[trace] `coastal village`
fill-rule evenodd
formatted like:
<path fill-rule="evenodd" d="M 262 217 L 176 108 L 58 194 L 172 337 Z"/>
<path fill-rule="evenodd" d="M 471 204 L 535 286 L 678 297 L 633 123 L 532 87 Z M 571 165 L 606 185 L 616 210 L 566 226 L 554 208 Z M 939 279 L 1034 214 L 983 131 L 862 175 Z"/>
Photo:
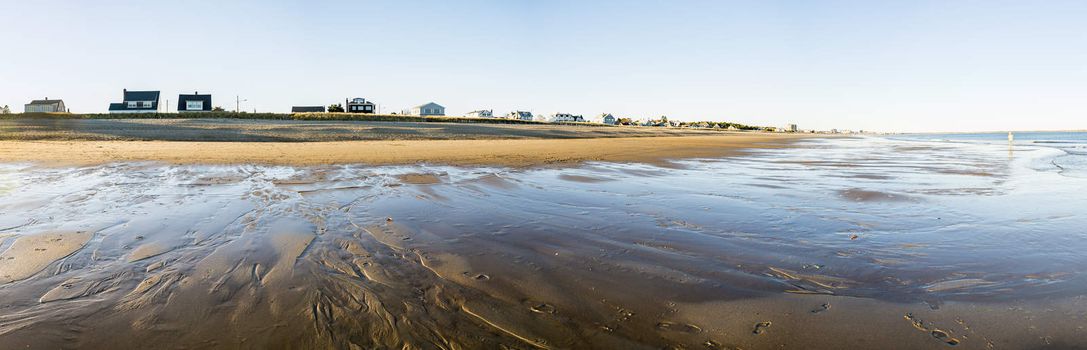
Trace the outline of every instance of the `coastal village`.
<path fill-rule="evenodd" d="M 704 121 L 694 122 L 671 120 L 666 116 L 643 118 L 633 118 L 604 113 L 588 118 L 583 115 L 560 112 L 545 114 L 539 114 L 523 110 L 517 110 L 496 114 L 493 109 L 480 109 L 465 113 L 463 118 L 502 119 L 530 122 L 574 124 L 592 124 L 622 126 L 693 128 L 800 133 L 814 133 L 816 130 L 801 130 L 795 123 L 777 127 L 760 127 L 727 122 Z M 219 106 L 214 106 L 211 94 L 202 94 L 198 91 L 188 94 L 182 93 L 177 96 L 175 109 L 171 109 L 169 98 L 163 103 L 161 91 L 123 89 L 120 102 L 112 102 L 108 104 L 108 114 L 142 114 L 231 112 Z M 423 117 L 443 117 L 447 116 L 445 107 L 435 102 L 428 102 L 396 112 L 384 113 L 378 104 L 373 101 L 361 97 L 345 98 L 342 103 L 290 106 L 289 114 L 316 113 L 381 114 Z M 39 100 L 33 100 L 24 105 L 24 113 L 72 113 L 62 99 L 51 99 L 47 97 Z M 240 109 L 241 99 L 235 96 L 233 113 L 249 113 Z M 0 113 L 7 114 L 12 113 L 9 107 L 4 106 Z M 847 131 L 831 130 L 832 133 L 851 133 Z"/>

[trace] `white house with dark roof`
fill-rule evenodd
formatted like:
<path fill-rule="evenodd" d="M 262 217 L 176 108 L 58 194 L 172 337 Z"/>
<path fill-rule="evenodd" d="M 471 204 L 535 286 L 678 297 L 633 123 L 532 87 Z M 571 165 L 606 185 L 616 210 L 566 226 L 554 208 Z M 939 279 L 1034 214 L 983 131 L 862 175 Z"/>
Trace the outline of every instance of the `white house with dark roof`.
<path fill-rule="evenodd" d="M 564 113 L 555 113 L 550 117 L 549 121 L 554 123 L 557 122 L 585 122 L 584 116 L 579 115 L 575 115 Z"/>
<path fill-rule="evenodd" d="M 196 112 L 208 112 L 212 111 L 212 104 L 211 95 L 206 94 L 202 95 L 195 91 L 194 94 L 189 95 L 185 94 L 179 94 L 177 110 L 179 113 Z"/>
<path fill-rule="evenodd" d="M 125 89 L 122 103 L 111 103 L 109 106 L 109 113 L 113 114 L 128 113 L 154 113 L 158 112 L 160 91 L 129 91 Z"/>
<path fill-rule="evenodd" d="M 47 97 L 43 100 L 33 100 L 29 103 L 24 105 L 24 113 L 62 113 L 67 111 L 63 101 L 59 99 L 51 100 Z"/>
<path fill-rule="evenodd" d="M 425 104 L 413 107 L 411 109 L 403 111 L 403 114 L 419 116 L 445 116 L 445 109 L 444 107 L 433 102 L 430 102 Z"/>
<path fill-rule="evenodd" d="M 493 111 L 494 110 L 475 110 L 477 111 L 473 111 L 469 112 L 465 115 L 466 117 L 485 118 L 494 118 Z"/>
<path fill-rule="evenodd" d="M 505 118 L 509 119 L 513 119 L 525 121 L 533 121 L 534 117 L 532 113 L 528 111 L 512 111 L 507 114 Z"/>

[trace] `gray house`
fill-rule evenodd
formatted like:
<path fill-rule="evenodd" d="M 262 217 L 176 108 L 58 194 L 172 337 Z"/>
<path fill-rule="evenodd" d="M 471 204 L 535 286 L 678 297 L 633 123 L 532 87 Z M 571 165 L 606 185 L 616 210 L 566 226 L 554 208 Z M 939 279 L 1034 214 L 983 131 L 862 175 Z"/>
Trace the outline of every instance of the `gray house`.
<path fill-rule="evenodd" d="M 126 88 L 123 93 L 123 103 L 111 103 L 109 106 L 109 113 L 113 114 L 128 113 L 154 113 L 158 112 L 160 91 L 128 91 Z"/>
<path fill-rule="evenodd" d="M 63 101 L 59 99 L 51 100 L 47 97 L 43 100 L 34 100 L 29 103 L 24 105 L 24 113 L 51 113 L 66 112 L 67 110 Z"/>
<path fill-rule="evenodd" d="M 432 102 L 430 102 L 419 106 L 413 107 L 409 110 L 402 111 L 404 114 L 420 116 L 445 116 L 445 108 L 442 106 Z"/>
<path fill-rule="evenodd" d="M 179 113 L 192 112 L 208 112 L 212 111 L 212 106 L 211 95 L 202 95 L 195 91 L 193 95 L 180 94 L 179 96 L 177 110 Z"/>
<path fill-rule="evenodd" d="M 611 114 L 606 113 L 601 116 L 601 122 L 604 124 L 611 125 L 615 125 L 617 120 L 612 114 Z"/>
<path fill-rule="evenodd" d="M 293 106 L 291 112 L 292 113 L 325 113 L 325 106 Z"/>

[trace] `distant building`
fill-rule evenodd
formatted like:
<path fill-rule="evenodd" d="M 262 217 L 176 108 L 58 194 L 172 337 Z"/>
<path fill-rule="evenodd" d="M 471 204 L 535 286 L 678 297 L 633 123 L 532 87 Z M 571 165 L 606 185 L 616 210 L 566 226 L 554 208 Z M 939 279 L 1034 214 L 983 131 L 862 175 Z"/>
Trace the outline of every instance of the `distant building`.
<path fill-rule="evenodd" d="M 66 112 L 67 110 L 62 99 L 51 100 L 47 97 L 43 100 L 33 100 L 29 103 L 24 105 L 24 113 L 51 113 Z"/>
<path fill-rule="evenodd" d="M 525 121 L 533 121 L 534 117 L 532 113 L 527 111 L 514 111 L 507 114 L 506 117 L 508 119 L 513 119 Z"/>
<path fill-rule="evenodd" d="M 485 118 L 494 118 L 493 111 L 494 110 L 478 110 L 476 111 L 472 111 L 467 113 L 466 116 L 468 117 Z"/>
<path fill-rule="evenodd" d="M 291 112 L 292 113 L 325 113 L 325 106 L 293 106 Z"/>
<path fill-rule="evenodd" d="M 189 95 L 183 94 L 179 94 L 177 111 L 180 113 L 193 112 L 208 112 L 212 111 L 212 104 L 211 95 L 202 95 L 195 91 L 194 94 Z"/>
<path fill-rule="evenodd" d="M 421 116 L 445 116 L 445 108 L 442 106 L 432 102 L 430 102 L 425 104 L 413 107 L 410 109 L 403 111 L 403 114 Z"/>
<path fill-rule="evenodd" d="M 123 92 L 123 103 L 111 103 L 109 106 L 109 113 L 113 114 L 132 113 L 158 113 L 160 91 L 128 91 L 126 88 Z"/>
<path fill-rule="evenodd" d="M 601 116 L 601 122 L 604 124 L 611 125 L 615 125 L 617 120 L 612 114 L 608 114 L 606 113 Z"/>
<path fill-rule="evenodd" d="M 786 128 L 786 131 L 789 132 L 798 132 L 798 125 L 796 124 L 788 124 Z"/>
<path fill-rule="evenodd" d="M 554 123 L 555 122 L 586 122 L 582 115 L 575 115 L 564 113 L 555 113 L 550 117 L 549 121 Z"/>
<path fill-rule="evenodd" d="M 348 113 L 360 113 L 371 114 L 375 113 L 375 104 L 366 100 L 362 98 L 353 98 L 355 99 L 345 100 L 345 111 Z"/>

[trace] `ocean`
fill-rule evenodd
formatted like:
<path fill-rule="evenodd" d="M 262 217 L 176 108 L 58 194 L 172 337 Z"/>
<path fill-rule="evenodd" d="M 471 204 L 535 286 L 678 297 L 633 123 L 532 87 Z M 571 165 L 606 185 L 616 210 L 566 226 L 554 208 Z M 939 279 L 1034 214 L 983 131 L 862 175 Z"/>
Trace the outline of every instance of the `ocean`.
<path fill-rule="evenodd" d="M 898 135 L 891 138 L 909 140 L 923 140 L 937 142 L 951 142 L 972 143 L 992 145 L 1008 145 L 1018 147 L 1042 147 L 1061 151 L 1041 160 L 1041 163 L 1035 165 L 1039 170 L 1049 169 L 1071 176 L 1087 176 L 1087 132 L 1080 131 L 1058 132 L 1046 132 L 1013 132 L 1014 140 L 1009 142 L 1007 133 L 958 133 L 936 134 L 912 134 Z"/>

